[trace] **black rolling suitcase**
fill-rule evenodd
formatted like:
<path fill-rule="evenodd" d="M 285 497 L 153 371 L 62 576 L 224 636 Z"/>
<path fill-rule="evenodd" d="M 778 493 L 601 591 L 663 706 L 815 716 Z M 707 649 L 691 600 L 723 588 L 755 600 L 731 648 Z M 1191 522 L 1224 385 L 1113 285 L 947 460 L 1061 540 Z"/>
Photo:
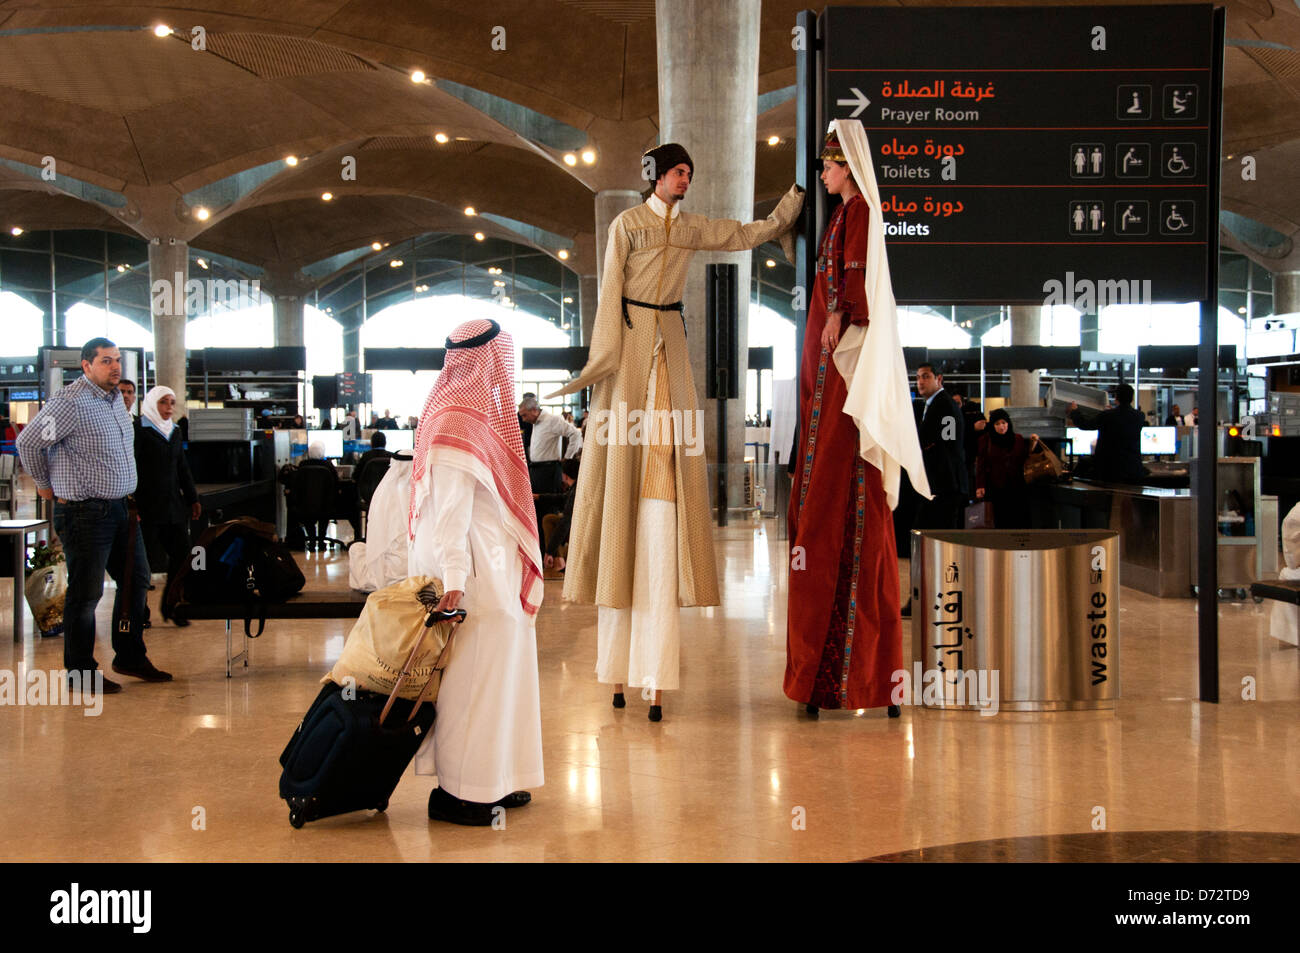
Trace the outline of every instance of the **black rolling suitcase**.
<path fill-rule="evenodd" d="M 300 829 L 306 822 L 366 808 L 385 811 L 391 794 L 435 721 L 436 706 L 427 700 L 436 679 L 440 683 L 452 640 L 450 636 L 424 689 L 415 701 L 397 697 L 421 644 L 414 646 L 390 695 L 355 689 L 353 698 L 344 698 L 344 687 L 332 682 L 326 684 L 307 712 L 281 756 L 280 796 L 289 803 L 291 825 Z M 452 621 L 453 629 L 465 620 L 464 609 L 445 613 L 430 613 L 426 626 L 441 621 Z"/>

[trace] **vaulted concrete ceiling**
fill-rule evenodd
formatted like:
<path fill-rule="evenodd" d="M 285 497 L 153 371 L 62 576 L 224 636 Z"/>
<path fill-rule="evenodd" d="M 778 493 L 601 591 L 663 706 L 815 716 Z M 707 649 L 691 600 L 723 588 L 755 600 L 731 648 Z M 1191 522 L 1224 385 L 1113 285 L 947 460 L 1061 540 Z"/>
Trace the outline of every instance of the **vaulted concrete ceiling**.
<path fill-rule="evenodd" d="M 372 240 L 393 241 L 428 230 L 509 232 L 508 226 L 464 218 L 465 204 L 536 227 L 573 246 L 571 265 L 584 274 L 594 270 L 594 189 L 639 186 L 637 155 L 657 137 L 657 91 L 654 0 L 495 0 L 475 6 L 447 0 L 225 0 L 215 12 L 203 0 L 134 6 L 91 0 L 0 0 L 0 157 L 34 168 L 53 155 L 59 175 L 89 184 L 69 194 L 10 167 L 0 167 L 0 224 L 20 221 L 26 229 L 72 227 L 157 229 L 159 194 L 176 206 L 176 231 L 196 244 L 277 271 L 291 269 Z M 1255 156 L 1258 176 L 1252 183 L 1225 169 L 1224 206 L 1294 237 L 1300 228 L 1300 12 L 1295 0 L 1229 0 L 1225 92 L 1225 152 Z M 755 200 L 762 204 L 785 190 L 793 174 L 794 104 L 786 101 L 760 116 Z M 763 0 L 759 92 L 777 91 L 795 82 L 791 29 L 806 0 Z M 203 226 L 189 218 L 186 200 L 225 188 L 230 197 Z M 559 159 L 576 141 L 596 147 L 598 162 L 569 168 Z M 295 168 L 271 166 L 289 154 L 310 158 Z M 356 159 L 355 181 L 338 176 L 347 156 Z M 487 103 L 441 81 L 501 98 Z M 95 188 L 122 195 L 121 208 L 113 208 Z M 418 67 L 435 81 L 413 84 L 407 74 Z M 149 29 L 162 22 L 177 34 L 159 39 Z M 195 28 L 201 28 L 205 50 L 192 49 Z M 770 134 L 786 140 L 772 149 L 761 143 Z M 443 147 L 431 141 L 435 131 L 450 137 Z M 324 189 L 339 197 L 329 204 L 319 200 Z"/>

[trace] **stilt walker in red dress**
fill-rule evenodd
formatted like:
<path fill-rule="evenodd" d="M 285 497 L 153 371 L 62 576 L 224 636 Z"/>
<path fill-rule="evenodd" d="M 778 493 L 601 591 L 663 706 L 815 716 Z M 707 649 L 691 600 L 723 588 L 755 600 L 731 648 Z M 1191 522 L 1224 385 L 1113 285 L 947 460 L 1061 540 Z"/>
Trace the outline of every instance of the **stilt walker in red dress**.
<path fill-rule="evenodd" d="M 929 496 L 911 405 L 885 251 L 879 196 L 863 127 L 857 120 L 832 121 L 823 152 L 822 180 L 829 193 L 841 197 L 822 238 L 804 338 L 799 381 L 799 433 L 789 515 L 790 562 L 785 693 L 813 715 L 820 709 L 862 709 L 888 706 L 891 718 L 899 713 L 890 703 L 893 674 L 903 668 L 899 578 L 891 511 L 897 503 L 900 473 L 905 468 L 917 492 Z"/>

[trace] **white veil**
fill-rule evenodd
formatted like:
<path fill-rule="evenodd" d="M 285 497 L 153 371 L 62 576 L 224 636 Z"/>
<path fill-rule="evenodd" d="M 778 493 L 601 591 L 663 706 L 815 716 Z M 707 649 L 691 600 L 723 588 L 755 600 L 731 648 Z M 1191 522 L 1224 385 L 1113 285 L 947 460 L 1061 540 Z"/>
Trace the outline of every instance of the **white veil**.
<path fill-rule="evenodd" d="M 890 509 L 897 507 L 901 472 L 906 469 L 913 488 L 925 498 L 932 497 L 925 473 L 898 329 L 897 311 L 887 262 L 881 201 L 865 132 L 860 121 L 840 119 L 830 122 L 830 129 L 836 133 L 856 183 L 861 188 L 870 212 L 865 277 L 869 317 L 868 327 L 848 325 L 832 357 L 848 387 L 843 411 L 852 417 L 860 432 L 860 456 L 880 470 Z"/>

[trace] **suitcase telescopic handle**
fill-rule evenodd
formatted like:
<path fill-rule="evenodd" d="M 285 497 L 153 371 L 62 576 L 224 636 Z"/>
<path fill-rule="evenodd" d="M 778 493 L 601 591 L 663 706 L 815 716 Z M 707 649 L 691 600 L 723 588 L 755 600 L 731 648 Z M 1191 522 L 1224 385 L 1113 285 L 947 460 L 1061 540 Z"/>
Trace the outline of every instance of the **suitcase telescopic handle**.
<path fill-rule="evenodd" d="M 414 718 L 429 691 L 435 675 L 441 680 L 441 673 L 445 666 L 445 660 L 456 629 L 467 617 L 467 612 L 461 609 L 430 612 L 425 624 L 426 629 L 441 621 L 448 621 L 452 623 L 452 630 L 435 664 L 435 672 L 430 677 L 412 708 L 408 722 Z M 410 651 L 392 691 L 389 696 L 379 718 L 379 724 L 383 725 L 400 691 L 408 677 L 411 668 L 424 640 L 420 638 Z"/>

